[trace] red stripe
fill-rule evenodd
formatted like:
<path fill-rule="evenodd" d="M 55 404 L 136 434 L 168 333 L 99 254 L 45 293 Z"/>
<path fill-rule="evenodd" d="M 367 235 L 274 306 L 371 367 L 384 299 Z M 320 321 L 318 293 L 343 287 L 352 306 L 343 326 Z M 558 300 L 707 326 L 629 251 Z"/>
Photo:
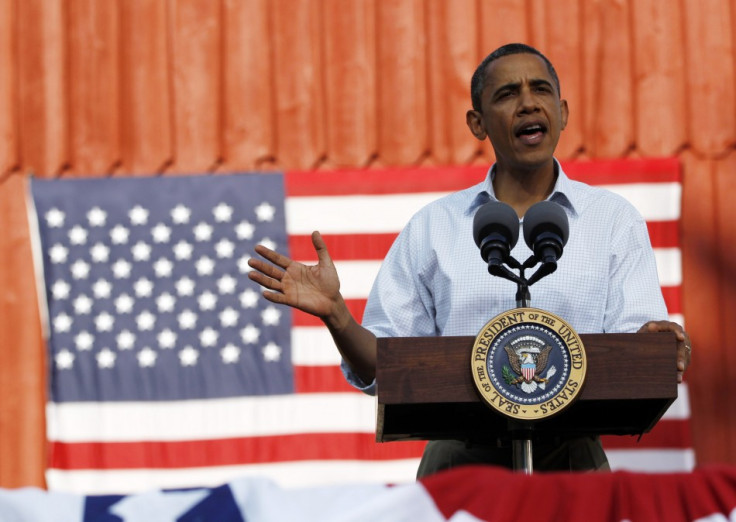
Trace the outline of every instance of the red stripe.
<path fill-rule="evenodd" d="M 349 392 L 362 393 L 348 384 L 339 367 L 335 365 L 326 365 L 324 366 L 295 366 L 294 370 L 295 388 L 297 393 L 324 393 Z"/>
<path fill-rule="evenodd" d="M 680 236 L 679 221 L 648 221 L 647 226 L 651 242 L 654 248 L 680 248 Z"/>
<path fill-rule="evenodd" d="M 607 449 L 687 449 L 692 447 L 692 441 L 689 426 L 689 419 L 683 420 L 662 420 L 648 433 L 643 435 L 639 441 L 639 436 L 615 436 L 611 435 L 602 437 L 603 447 Z"/>
<path fill-rule="evenodd" d="M 368 195 L 431 192 L 451 192 L 467 188 L 480 182 L 486 177 L 488 166 L 450 166 L 438 168 L 427 168 L 413 167 L 403 168 L 325 171 L 291 171 L 285 173 L 285 191 L 287 197 L 311 196 Z"/>
<path fill-rule="evenodd" d="M 670 314 L 682 314 L 681 291 L 681 286 L 663 286 L 661 288 L 667 309 Z"/>
<path fill-rule="evenodd" d="M 375 435 L 371 433 L 338 433 L 334 434 L 306 434 L 191 441 L 156 441 L 100 443 L 73 443 L 51 442 L 49 468 L 69 470 L 98 469 L 171 469 L 239 465 L 312 460 L 375 460 L 380 461 L 420 457 L 425 444 L 422 440 L 381 444 L 375 442 Z"/>
<path fill-rule="evenodd" d="M 563 169 L 570 178 L 593 185 L 669 182 L 681 182 L 681 170 L 679 160 L 675 158 L 657 158 L 653 159 L 621 159 L 586 161 L 562 162 Z"/>

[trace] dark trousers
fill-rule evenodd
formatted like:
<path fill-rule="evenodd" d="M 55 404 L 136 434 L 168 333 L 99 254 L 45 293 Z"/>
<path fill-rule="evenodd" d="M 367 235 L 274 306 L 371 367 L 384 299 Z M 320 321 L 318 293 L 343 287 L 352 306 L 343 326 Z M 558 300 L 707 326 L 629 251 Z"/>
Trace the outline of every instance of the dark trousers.
<path fill-rule="evenodd" d="M 485 444 L 453 440 L 438 440 L 428 442 L 419 466 L 417 478 L 424 477 L 442 470 L 468 464 L 485 464 L 513 468 L 511 445 Z M 534 442 L 532 446 L 533 454 L 533 471 L 604 471 L 611 470 L 598 437 L 579 437 L 548 442 Z"/>

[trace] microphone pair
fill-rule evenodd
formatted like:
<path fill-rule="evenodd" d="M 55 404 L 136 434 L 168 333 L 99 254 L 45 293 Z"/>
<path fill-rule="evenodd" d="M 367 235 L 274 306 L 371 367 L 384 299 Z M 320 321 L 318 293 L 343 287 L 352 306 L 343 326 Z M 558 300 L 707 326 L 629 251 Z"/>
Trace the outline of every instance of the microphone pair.
<path fill-rule="evenodd" d="M 479 208 L 474 217 L 473 230 L 474 239 L 480 250 L 481 256 L 489 265 L 489 269 L 507 263 L 512 259 L 510 253 L 519 239 L 519 217 L 510 205 L 497 201 L 490 201 Z M 523 230 L 525 242 L 533 252 L 535 261 L 556 268 L 557 261 L 561 256 L 569 234 L 569 225 L 566 213 L 560 205 L 551 201 L 541 201 L 531 206 L 524 215 Z"/>

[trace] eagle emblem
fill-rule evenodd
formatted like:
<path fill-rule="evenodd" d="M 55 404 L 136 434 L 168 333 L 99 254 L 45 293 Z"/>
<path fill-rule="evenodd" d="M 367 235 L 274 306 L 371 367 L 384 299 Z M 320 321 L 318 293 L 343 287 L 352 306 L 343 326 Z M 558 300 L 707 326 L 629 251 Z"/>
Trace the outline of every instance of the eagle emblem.
<path fill-rule="evenodd" d="M 527 393 L 532 393 L 539 387 L 544 390 L 548 381 L 557 371 L 552 365 L 543 378 L 542 375 L 547 368 L 548 360 L 552 347 L 541 343 L 538 338 L 528 337 L 523 337 L 510 344 L 505 345 L 504 348 L 508 356 L 510 367 L 504 366 L 503 372 L 505 381 L 510 385 L 517 385 Z"/>

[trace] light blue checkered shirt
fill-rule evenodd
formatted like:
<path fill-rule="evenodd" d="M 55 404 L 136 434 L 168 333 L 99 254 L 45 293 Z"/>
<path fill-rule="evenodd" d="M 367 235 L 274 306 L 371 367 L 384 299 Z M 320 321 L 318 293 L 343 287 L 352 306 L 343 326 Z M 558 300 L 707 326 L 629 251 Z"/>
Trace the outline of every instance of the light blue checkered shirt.
<path fill-rule="evenodd" d="M 473 219 L 478 207 L 495 198 L 491 178 L 494 172 L 492 167 L 483 183 L 444 197 L 428 205 L 415 214 L 398 237 L 385 258 L 368 299 L 362 324 L 378 337 L 433 336 L 475 336 L 490 319 L 516 306 L 516 283 L 490 275 L 473 238 Z M 530 287 L 531 307 L 544 309 L 563 318 L 579 333 L 634 332 L 647 321 L 668 319 L 667 311 L 660 288 L 655 260 L 644 219 L 627 200 L 609 191 L 570 180 L 558 165 L 558 178 L 549 200 L 559 203 L 567 211 L 570 227 L 569 238 L 556 270 Z M 366 385 L 343 364 L 343 372 L 350 383 L 367 393 L 374 393 L 375 384 Z M 520 239 L 511 254 L 522 263 L 532 254 L 520 232 Z M 535 272 L 535 267 L 525 273 L 528 278 Z"/>

